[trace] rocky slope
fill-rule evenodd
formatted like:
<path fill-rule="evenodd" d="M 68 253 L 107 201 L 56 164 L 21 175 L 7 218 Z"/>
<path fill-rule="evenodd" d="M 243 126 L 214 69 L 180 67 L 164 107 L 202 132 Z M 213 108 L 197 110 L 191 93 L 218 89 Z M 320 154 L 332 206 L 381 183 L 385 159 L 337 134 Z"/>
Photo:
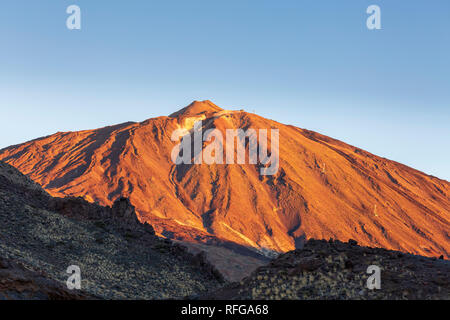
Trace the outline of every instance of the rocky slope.
<path fill-rule="evenodd" d="M 339 241 L 309 240 L 302 250 L 295 250 L 282 255 L 273 261 L 267 266 L 258 268 L 253 274 L 239 282 L 231 284 L 214 292 L 199 297 L 203 299 L 264 299 L 277 300 L 286 299 L 303 300 L 324 299 L 341 300 L 355 299 L 359 300 L 374 299 L 441 299 L 450 300 L 450 261 L 411 255 L 379 248 L 360 247 L 352 239 L 348 244 Z M 371 265 L 376 265 L 381 268 L 380 289 L 368 290 L 367 285 L 367 268 Z"/>
<path fill-rule="evenodd" d="M 336 140 L 311 131 L 283 124 L 242 111 L 223 110 L 209 101 L 195 103 L 169 116 L 154 118 L 138 123 L 129 122 L 105 128 L 75 132 L 62 132 L 1 150 L 0 158 L 12 165 L 41 185 L 53 196 L 80 196 L 89 201 L 110 207 L 119 197 L 127 197 L 136 208 L 140 221 L 151 223 L 158 234 L 180 241 L 197 243 L 230 242 L 267 254 L 288 251 L 301 246 L 305 238 L 326 239 L 331 238 L 343 240 L 355 239 L 362 245 L 380 247 L 429 256 L 450 256 L 450 183 Z M 171 152 L 176 143 L 170 139 L 174 130 L 182 128 L 191 130 L 196 120 L 203 120 L 203 132 L 214 127 L 225 135 L 225 129 L 280 129 L 279 171 L 273 176 L 260 176 L 261 163 L 253 164 L 174 165 L 171 159 Z"/>
<path fill-rule="evenodd" d="M 180 298 L 219 286 L 224 281 L 218 271 L 207 263 L 202 255 L 194 256 L 188 253 L 185 248 L 168 240 L 155 236 L 153 228 L 147 224 L 142 224 L 138 221 L 133 207 L 126 198 L 118 198 L 111 207 L 102 207 L 88 202 L 80 198 L 52 198 L 39 186 L 14 168 L 0 161 L 0 299 L 157 299 Z M 65 284 L 69 275 L 65 272 L 70 265 L 77 265 L 81 268 L 82 291 L 69 291 Z"/>
<path fill-rule="evenodd" d="M 88 295 L 67 289 L 64 285 L 55 280 L 51 280 L 47 274 L 41 271 L 31 271 L 22 265 L 13 261 L 1 258 L 0 259 L 0 300 L 29 300 L 33 299 L 48 300 L 73 300 L 96 299 L 97 297 Z"/>

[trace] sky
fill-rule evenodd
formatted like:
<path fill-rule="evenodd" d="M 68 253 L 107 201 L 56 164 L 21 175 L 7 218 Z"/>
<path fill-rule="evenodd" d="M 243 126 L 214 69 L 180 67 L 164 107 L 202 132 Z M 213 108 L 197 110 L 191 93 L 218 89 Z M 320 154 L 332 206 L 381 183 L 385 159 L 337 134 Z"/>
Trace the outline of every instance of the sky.
<path fill-rule="evenodd" d="M 3 0 L 0 5 L 0 148 L 58 132 L 91 129 L 129 121 L 140 121 L 157 116 L 168 115 L 195 100 L 210 100 L 225 109 L 243 109 L 280 122 L 316 131 L 359 147 L 373 153 L 405 164 L 443 179 L 450 180 L 450 0 L 389 1 L 385 0 L 317 0 L 313 1 L 287 0 L 212 0 L 172 1 L 40 0 Z M 67 7 L 74 4 L 81 8 L 81 30 L 70 30 L 66 27 Z M 366 25 L 368 6 L 374 4 L 381 8 L 381 30 L 369 30 Z"/>

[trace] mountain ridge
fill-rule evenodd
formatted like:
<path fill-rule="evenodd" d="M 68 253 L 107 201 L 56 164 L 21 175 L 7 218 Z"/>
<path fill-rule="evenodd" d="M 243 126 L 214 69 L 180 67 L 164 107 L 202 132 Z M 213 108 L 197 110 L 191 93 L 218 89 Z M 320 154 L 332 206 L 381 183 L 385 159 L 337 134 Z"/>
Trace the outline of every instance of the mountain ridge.
<path fill-rule="evenodd" d="M 381 247 L 430 256 L 449 255 L 449 227 L 450 187 L 448 182 L 391 160 L 377 156 L 361 149 L 312 131 L 282 124 L 247 112 L 224 110 L 207 100 L 194 102 L 179 111 L 166 116 L 92 130 L 56 134 L 0 150 L 0 159 L 14 166 L 44 187 L 53 196 L 83 196 L 87 201 L 108 205 L 121 196 L 128 197 L 137 209 L 139 219 L 153 225 L 158 234 L 165 234 L 176 240 L 192 242 L 203 242 L 202 238 L 211 236 L 253 248 L 266 254 L 284 252 L 301 246 L 305 239 L 313 238 L 322 239 L 334 238 L 345 241 L 352 238 L 365 245 Z M 192 129 L 193 123 L 202 119 L 202 130 L 217 129 L 223 133 L 227 129 L 265 129 L 278 128 L 280 132 L 280 168 L 274 176 L 261 177 L 257 170 L 260 164 L 226 165 L 174 165 L 169 157 L 175 144 L 171 139 L 171 133 L 180 128 Z"/>

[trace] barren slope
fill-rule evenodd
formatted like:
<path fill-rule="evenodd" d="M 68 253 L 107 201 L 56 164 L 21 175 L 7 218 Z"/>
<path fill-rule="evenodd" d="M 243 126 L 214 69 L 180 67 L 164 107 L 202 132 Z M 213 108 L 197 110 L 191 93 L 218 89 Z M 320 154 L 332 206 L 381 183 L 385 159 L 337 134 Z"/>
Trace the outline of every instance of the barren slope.
<path fill-rule="evenodd" d="M 301 246 L 304 238 L 328 239 L 333 238 L 345 241 L 351 238 L 366 246 L 376 246 L 429 256 L 449 255 L 450 183 L 314 132 L 283 124 L 241 111 L 225 111 L 208 101 L 194 103 L 168 117 L 153 118 L 140 123 L 128 123 L 99 129 L 76 132 L 62 132 L 1 150 L 0 159 L 14 166 L 41 185 L 53 196 L 81 196 L 90 201 L 110 206 L 120 196 L 128 197 L 136 208 L 140 220 L 151 222 L 157 232 L 171 238 L 187 241 L 212 241 L 218 238 L 267 252 L 282 252 Z M 280 168 L 275 176 L 261 176 L 259 172 L 260 165 L 174 165 L 170 158 L 175 142 L 171 141 L 171 133 L 181 126 L 189 130 L 198 119 L 203 119 L 203 129 L 217 128 L 223 132 L 226 128 L 259 129 L 279 128 L 280 134 Z"/>
<path fill-rule="evenodd" d="M 185 248 L 169 240 L 156 237 L 150 225 L 138 223 L 134 209 L 126 199 L 118 199 L 111 208 L 91 204 L 80 198 L 52 198 L 43 190 L 14 168 L 0 161 L 0 299 L 168 299 L 181 298 L 215 288 L 222 284 L 222 278 L 214 268 L 206 262 L 202 256 L 194 256 L 188 253 Z M 81 271 L 81 290 L 69 291 L 65 283 L 69 275 L 65 272 L 70 265 L 78 265 Z"/>

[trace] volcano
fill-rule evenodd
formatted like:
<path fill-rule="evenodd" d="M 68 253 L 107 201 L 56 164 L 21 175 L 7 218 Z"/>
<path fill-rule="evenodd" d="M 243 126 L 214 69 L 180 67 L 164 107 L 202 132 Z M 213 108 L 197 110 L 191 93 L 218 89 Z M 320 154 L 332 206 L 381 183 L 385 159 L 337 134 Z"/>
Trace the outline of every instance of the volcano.
<path fill-rule="evenodd" d="M 218 241 L 234 243 L 269 256 L 301 247 L 307 238 L 346 240 L 353 239 L 363 246 L 379 247 L 428 256 L 449 256 L 450 204 L 450 186 L 449 182 L 312 131 L 276 122 L 242 110 L 238 111 L 224 110 L 210 101 L 195 101 L 188 106 L 170 115 L 149 119 L 139 123 L 129 122 L 93 130 L 62 132 L 0 150 L 0 159 L 13 166 L 39 184 L 54 197 L 77 196 L 104 206 L 111 206 L 117 198 L 128 197 L 135 208 L 140 221 L 150 223 L 159 235 L 184 242 L 207 243 Z M 275 175 L 260 175 L 261 163 L 225 164 L 175 164 L 170 157 L 176 142 L 171 139 L 172 133 L 181 128 L 191 133 L 194 124 L 201 120 L 203 130 L 216 129 L 225 135 L 226 129 L 279 129 L 279 166 Z"/>

